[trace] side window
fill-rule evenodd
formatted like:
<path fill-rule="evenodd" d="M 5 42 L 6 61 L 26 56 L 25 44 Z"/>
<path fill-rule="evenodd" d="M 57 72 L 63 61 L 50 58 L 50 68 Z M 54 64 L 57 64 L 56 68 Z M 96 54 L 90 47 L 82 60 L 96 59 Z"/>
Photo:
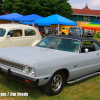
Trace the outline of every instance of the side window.
<path fill-rule="evenodd" d="M 22 36 L 22 30 L 20 29 L 16 30 L 10 30 L 7 35 L 10 35 L 10 37 L 18 37 Z"/>
<path fill-rule="evenodd" d="M 100 50 L 100 46 L 96 43 L 95 44 L 96 51 L 99 50 Z"/>
<path fill-rule="evenodd" d="M 29 36 L 36 35 L 36 32 L 34 30 L 30 29 L 25 29 L 25 36 Z"/>
<path fill-rule="evenodd" d="M 84 53 L 86 48 L 88 49 L 88 52 L 96 51 L 95 47 L 95 43 L 92 41 L 83 41 L 82 44 L 81 52 Z"/>
<path fill-rule="evenodd" d="M 0 28 L 0 37 L 3 37 L 5 34 L 6 30 L 2 28 Z"/>

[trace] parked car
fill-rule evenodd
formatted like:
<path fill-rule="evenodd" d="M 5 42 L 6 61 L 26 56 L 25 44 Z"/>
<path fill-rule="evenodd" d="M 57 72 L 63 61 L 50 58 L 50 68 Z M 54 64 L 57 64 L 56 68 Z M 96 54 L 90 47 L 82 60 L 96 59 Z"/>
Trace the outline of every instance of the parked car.
<path fill-rule="evenodd" d="M 55 95 L 61 92 L 63 88 L 65 82 L 67 82 L 69 84 L 80 81 L 86 78 L 99 74 L 100 68 L 100 42 L 97 41 L 93 39 L 82 37 L 74 37 L 61 35 L 58 35 L 54 36 L 48 36 L 46 37 L 42 40 L 35 46 L 18 47 L 8 48 L 1 48 L 0 51 L 0 72 L 6 77 L 14 79 L 31 86 L 42 86 L 42 90 L 48 95 Z"/>
<path fill-rule="evenodd" d="M 93 39 L 93 34 L 90 30 L 86 30 L 84 31 L 85 37 L 92 37 Z"/>
<path fill-rule="evenodd" d="M 52 33 L 52 32 L 50 27 L 45 27 L 41 29 L 41 32 L 44 34 L 46 34 L 47 31 L 49 35 L 50 34 Z"/>
<path fill-rule="evenodd" d="M 26 46 L 33 46 L 37 44 L 42 38 L 39 32 L 36 28 L 32 27 L 33 26 L 18 24 L 0 24 L 0 48 L 11 47 Z"/>
<path fill-rule="evenodd" d="M 100 32 L 97 32 L 97 37 L 100 38 Z"/>
<path fill-rule="evenodd" d="M 60 32 L 58 33 L 64 35 L 68 35 L 69 33 L 69 27 L 62 27 Z"/>
<path fill-rule="evenodd" d="M 71 27 L 70 29 L 69 36 L 77 36 L 82 37 L 83 35 L 83 29 L 80 27 Z"/>

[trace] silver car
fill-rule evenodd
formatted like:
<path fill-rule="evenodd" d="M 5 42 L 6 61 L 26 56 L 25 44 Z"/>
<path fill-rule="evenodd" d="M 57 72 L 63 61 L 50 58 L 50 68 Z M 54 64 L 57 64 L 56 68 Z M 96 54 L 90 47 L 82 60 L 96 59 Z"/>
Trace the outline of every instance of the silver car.
<path fill-rule="evenodd" d="M 59 35 L 55 35 L 57 36 L 50 36 L 46 37 L 42 40 L 35 46 L 22 47 L 2 48 L 0 50 L 0 70 L 5 76 L 10 78 L 15 79 L 23 83 L 33 86 L 42 86 L 42 90 L 48 95 L 55 95 L 61 92 L 63 88 L 65 82 L 67 82 L 69 84 L 77 82 L 89 77 L 99 74 L 100 68 L 100 43 L 97 41 L 89 38 L 81 37 L 74 37 Z"/>

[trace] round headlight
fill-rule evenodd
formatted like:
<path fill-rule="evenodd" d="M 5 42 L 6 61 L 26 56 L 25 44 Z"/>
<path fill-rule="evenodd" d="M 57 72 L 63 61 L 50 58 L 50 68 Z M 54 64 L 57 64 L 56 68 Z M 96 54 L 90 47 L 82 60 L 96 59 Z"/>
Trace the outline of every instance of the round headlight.
<path fill-rule="evenodd" d="M 30 68 L 27 66 L 25 66 L 23 72 L 28 73 L 30 72 Z"/>
<path fill-rule="evenodd" d="M 30 75 L 36 76 L 36 72 L 35 68 L 32 68 L 30 72 Z"/>

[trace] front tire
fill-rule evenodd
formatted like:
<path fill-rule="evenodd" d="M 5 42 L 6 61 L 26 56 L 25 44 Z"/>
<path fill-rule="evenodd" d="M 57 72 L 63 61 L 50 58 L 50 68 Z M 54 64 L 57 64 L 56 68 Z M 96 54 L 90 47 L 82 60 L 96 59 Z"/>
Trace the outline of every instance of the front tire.
<path fill-rule="evenodd" d="M 51 78 L 48 82 L 48 83 L 43 86 L 42 87 L 43 92 L 48 95 L 51 96 L 55 95 L 61 92 L 63 88 L 65 81 L 65 77 L 63 72 L 59 70 L 60 71 L 55 72 Z"/>

